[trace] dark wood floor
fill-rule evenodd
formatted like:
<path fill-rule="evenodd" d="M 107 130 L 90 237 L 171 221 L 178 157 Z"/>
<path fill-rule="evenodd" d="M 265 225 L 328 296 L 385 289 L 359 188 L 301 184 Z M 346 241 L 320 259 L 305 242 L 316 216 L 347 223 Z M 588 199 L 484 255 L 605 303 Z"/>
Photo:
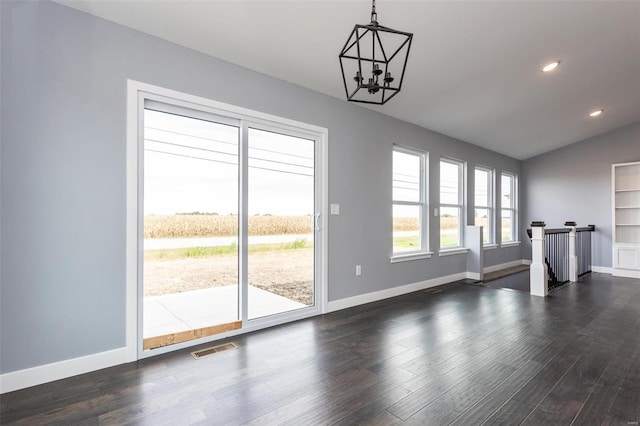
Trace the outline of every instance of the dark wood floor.
<path fill-rule="evenodd" d="M 161 425 L 214 424 L 281 424 L 302 425 L 407 424 L 411 425 L 548 424 L 638 424 L 640 413 L 640 280 L 616 279 L 604 274 L 591 274 L 543 299 L 515 291 L 507 291 L 458 282 L 440 287 L 441 292 L 434 294 L 419 292 L 235 338 L 239 348 L 194 361 L 186 350 L 2 395 L 1 400 L 1 424 L 146 424 Z"/>
<path fill-rule="evenodd" d="M 510 289 L 514 290 L 521 291 L 528 293 L 530 292 L 530 280 L 529 271 L 524 271 L 509 275 L 504 277 L 500 279 L 488 281 L 481 282 L 480 284 L 490 288 L 499 289 Z"/>

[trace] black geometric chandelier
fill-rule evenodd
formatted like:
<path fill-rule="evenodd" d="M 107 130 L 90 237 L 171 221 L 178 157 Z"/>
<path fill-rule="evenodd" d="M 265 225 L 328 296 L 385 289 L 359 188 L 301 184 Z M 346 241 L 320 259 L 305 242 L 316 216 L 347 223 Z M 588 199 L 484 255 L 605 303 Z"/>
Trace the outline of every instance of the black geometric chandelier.
<path fill-rule="evenodd" d="M 372 0 L 371 22 L 367 25 L 356 24 L 339 56 L 343 80 L 348 101 L 382 105 L 398 93 L 401 89 L 413 34 L 396 30 L 382 26 L 377 22 L 377 14 L 375 8 L 375 0 Z"/>

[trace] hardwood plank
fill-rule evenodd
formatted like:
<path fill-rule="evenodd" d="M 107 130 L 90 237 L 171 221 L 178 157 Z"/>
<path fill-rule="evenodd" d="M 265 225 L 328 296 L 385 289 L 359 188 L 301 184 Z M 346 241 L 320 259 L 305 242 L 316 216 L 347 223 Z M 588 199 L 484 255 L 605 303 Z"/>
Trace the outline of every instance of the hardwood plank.
<path fill-rule="evenodd" d="M 640 421 L 640 353 L 636 353 L 634 360 L 618 389 L 616 396 L 607 414 L 616 421 L 631 424 Z"/>
<path fill-rule="evenodd" d="M 551 391 L 531 413 L 523 423 L 529 425 L 545 424 L 558 421 L 559 418 L 561 423 L 571 423 L 580 410 L 608 365 L 612 356 L 602 355 L 598 353 L 591 353 L 589 347 L 585 353 L 558 382 Z"/>
<path fill-rule="evenodd" d="M 570 345 L 570 346 L 550 360 L 531 380 L 517 392 L 513 396 L 510 400 L 493 414 L 487 421 L 490 424 L 496 423 L 501 424 L 510 424 L 523 422 L 530 413 L 546 396 L 556 384 L 576 362 L 580 356 L 576 352 L 577 346 Z"/>
<path fill-rule="evenodd" d="M 481 424 L 484 422 L 519 390 L 545 366 L 534 361 L 528 361 L 516 370 L 502 383 L 486 394 L 483 398 L 452 422 L 452 425 L 465 426 L 463 425 Z"/>
<path fill-rule="evenodd" d="M 365 401 L 365 404 L 351 412 L 332 424 L 337 426 L 340 425 L 348 426 L 356 424 L 398 424 L 402 422 L 399 418 L 386 411 L 386 407 L 392 405 L 408 395 L 409 391 L 401 387 L 396 387 L 376 398 L 369 401 Z"/>
<path fill-rule="evenodd" d="M 454 387 L 472 374 L 471 372 L 460 367 L 456 367 L 441 373 L 435 371 L 427 376 L 423 375 L 425 380 L 423 386 L 415 390 L 409 395 L 387 409 L 388 412 L 401 419 L 406 420 L 438 398 L 442 394 L 448 391 Z"/>
<path fill-rule="evenodd" d="M 306 393 L 297 393 L 298 398 L 294 400 L 252 420 L 247 424 L 258 424 L 262 425 L 277 424 L 289 424 L 293 425 L 308 424 L 329 424 L 361 408 L 383 392 L 388 392 L 395 378 L 391 377 L 384 378 L 365 370 L 355 369 L 344 373 L 335 379 L 335 386 L 327 387 L 308 388 Z"/>
<path fill-rule="evenodd" d="M 570 425 L 576 414 L 582 408 L 582 402 L 556 395 L 558 394 L 551 393 L 544 399 L 542 403 L 533 410 L 521 424 L 522 425 L 560 424 Z"/>
<path fill-rule="evenodd" d="M 412 419 L 417 420 L 425 424 L 449 424 L 462 414 L 473 406 L 500 383 L 516 370 L 512 367 L 497 363 L 492 363 L 492 365 L 482 369 L 454 387 L 413 415 Z"/>
<path fill-rule="evenodd" d="M 636 337 L 635 340 L 630 340 L 630 344 L 624 345 L 617 351 L 616 355 L 606 368 L 591 394 L 585 402 L 583 407 L 572 424 L 581 425 L 600 424 L 604 422 L 608 411 L 615 399 L 625 377 L 630 370 L 635 357 L 640 347 L 640 339 Z"/>

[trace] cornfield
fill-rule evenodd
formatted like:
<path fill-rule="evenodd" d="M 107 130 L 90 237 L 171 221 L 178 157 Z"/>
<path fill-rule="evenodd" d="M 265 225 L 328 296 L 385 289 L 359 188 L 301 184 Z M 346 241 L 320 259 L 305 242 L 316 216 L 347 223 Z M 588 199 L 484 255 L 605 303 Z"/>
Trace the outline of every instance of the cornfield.
<path fill-rule="evenodd" d="M 181 214 L 177 215 L 146 215 L 144 219 L 144 238 L 178 238 L 235 236 L 238 232 L 238 217 L 234 215 L 222 216 L 218 215 L 190 214 Z M 249 235 L 270 235 L 307 234 L 312 232 L 312 217 L 308 216 L 250 216 L 249 221 Z M 418 222 L 415 218 L 395 218 L 393 222 L 393 231 L 410 231 L 419 229 Z M 443 229 L 455 229 L 457 225 L 457 218 L 449 217 L 439 217 Z"/>
<path fill-rule="evenodd" d="M 238 232 L 238 216 L 202 215 L 180 214 L 178 215 L 146 215 L 144 219 L 144 238 L 178 238 L 235 236 Z M 307 234 L 312 232 L 312 218 L 308 216 L 251 216 L 248 221 L 249 229 L 249 235 L 273 235 L 296 234 Z"/>
<path fill-rule="evenodd" d="M 394 218 L 393 231 L 410 231 L 419 229 L 418 220 L 415 218 Z M 453 229 L 457 228 L 459 218 L 443 216 L 440 219 L 440 224 L 442 229 Z M 501 225 L 503 229 L 509 229 L 511 225 L 511 220 L 506 218 L 502 218 Z M 477 225 L 486 227 L 487 223 L 487 218 L 480 218 L 476 223 Z"/>
<path fill-rule="evenodd" d="M 395 217 L 393 223 L 393 231 L 411 231 L 419 229 L 419 223 L 417 218 L 403 217 Z M 457 227 L 458 219 L 454 217 L 444 217 L 440 217 L 440 224 L 443 229 L 456 229 Z"/>

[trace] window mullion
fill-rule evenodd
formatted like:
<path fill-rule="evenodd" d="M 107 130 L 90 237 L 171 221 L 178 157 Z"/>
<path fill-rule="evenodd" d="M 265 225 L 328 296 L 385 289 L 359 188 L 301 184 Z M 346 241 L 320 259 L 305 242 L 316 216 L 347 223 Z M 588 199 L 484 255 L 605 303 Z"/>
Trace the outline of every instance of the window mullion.
<path fill-rule="evenodd" d="M 248 143 L 249 125 L 244 119 L 241 124 L 239 151 L 239 186 L 240 190 L 239 205 L 239 215 L 240 219 L 239 228 L 239 250 L 240 254 L 239 261 L 239 279 L 240 317 L 244 325 L 248 320 L 248 286 L 245 285 L 248 279 Z"/>

